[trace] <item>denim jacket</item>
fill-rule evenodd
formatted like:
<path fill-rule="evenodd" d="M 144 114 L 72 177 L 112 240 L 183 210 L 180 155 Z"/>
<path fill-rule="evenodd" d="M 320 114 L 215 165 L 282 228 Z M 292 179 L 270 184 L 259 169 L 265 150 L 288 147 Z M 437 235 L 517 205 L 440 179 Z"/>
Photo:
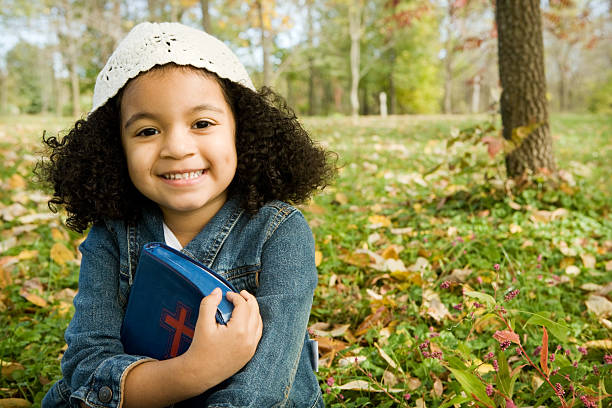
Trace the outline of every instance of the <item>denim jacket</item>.
<path fill-rule="evenodd" d="M 199 397 L 180 403 L 175 406 L 225 407 L 323 407 L 319 384 L 311 366 L 307 327 L 317 276 L 314 258 L 314 242 L 310 228 L 300 212 L 286 203 L 276 201 L 268 203 L 254 216 L 245 215 L 235 199 L 229 199 L 223 207 L 182 251 L 225 277 L 239 290 L 245 289 L 257 297 L 263 324 L 263 334 L 254 357 L 236 374 Z M 68 346 L 61 363 L 63 378 L 52 387 L 43 400 L 42 407 L 78 407 L 81 401 L 92 407 L 120 407 L 122 403 L 122 388 L 126 371 L 148 357 L 125 354 L 120 339 L 120 330 L 141 247 L 147 242 L 164 241 L 161 212 L 157 209 L 147 209 L 136 225 L 113 221 L 94 225 L 80 248 L 82 255 L 78 293 L 74 301 L 75 313 L 65 334 Z"/>

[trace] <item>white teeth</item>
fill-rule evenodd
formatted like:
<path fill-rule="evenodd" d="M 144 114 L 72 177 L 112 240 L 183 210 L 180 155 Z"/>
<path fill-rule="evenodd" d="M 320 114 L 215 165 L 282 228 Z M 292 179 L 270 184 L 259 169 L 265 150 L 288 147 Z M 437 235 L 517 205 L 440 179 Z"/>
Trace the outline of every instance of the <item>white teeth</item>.
<path fill-rule="evenodd" d="M 203 170 L 198 170 L 200 171 L 182 173 L 164 174 L 163 177 L 170 180 L 186 180 L 195 178 L 200 176 L 203 172 Z"/>

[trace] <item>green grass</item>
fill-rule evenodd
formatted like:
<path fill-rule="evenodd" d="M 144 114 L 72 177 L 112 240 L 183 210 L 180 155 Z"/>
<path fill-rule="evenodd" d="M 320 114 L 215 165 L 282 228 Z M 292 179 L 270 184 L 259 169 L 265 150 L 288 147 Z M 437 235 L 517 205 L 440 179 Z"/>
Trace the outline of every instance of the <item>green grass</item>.
<path fill-rule="evenodd" d="M 560 370 L 550 378 L 553 384 L 560 382 L 571 402 L 570 382 L 576 391 L 576 406 L 582 406 L 578 396 L 611 394 L 610 365 L 603 365 L 603 356 L 612 352 L 593 340 L 610 341 L 611 328 L 584 305 L 590 294 L 588 283 L 603 286 L 612 280 L 606 266 L 612 259 L 612 222 L 610 218 L 612 182 L 612 119 L 607 115 L 553 115 L 551 129 L 558 166 L 572 175 L 554 189 L 537 176 L 528 187 L 505 190 L 501 155 L 489 159 L 484 145 L 471 142 L 469 128 L 487 122 L 487 116 L 361 118 L 356 124 L 350 119 L 305 118 L 304 123 L 315 139 L 338 154 L 340 168 L 337 181 L 301 208 L 312 226 L 321 260 L 311 320 L 315 335 L 339 328 L 320 339 L 322 355 L 320 377 L 327 406 L 413 406 L 420 398 L 430 407 L 459 403 L 466 388 L 479 396 L 487 383 L 509 396 L 509 375 L 481 369 L 482 383 L 472 373 L 491 351 L 500 363 L 507 360 L 512 371 L 526 362 L 517 358 L 514 346 L 502 352 L 492 334 L 503 328 L 500 318 L 484 319 L 484 308 L 474 309 L 472 299 L 461 292 L 466 289 L 494 296 L 498 306 L 504 305 L 508 322 L 520 336 L 522 345 L 534 362 L 540 360 L 532 351 L 542 343 L 542 323 L 548 327 L 550 352 L 561 346 L 551 366 Z M 64 346 L 63 333 L 72 312 L 66 312 L 65 288 L 77 289 L 78 262 L 71 260 L 61 265 L 51 247 L 62 244 L 74 253 L 81 237 L 65 230 L 60 217 L 30 222 L 25 232 L 19 217 L 0 225 L 0 245 L 7 248 L 0 255 L 0 355 L 3 365 L 0 381 L 0 398 L 23 398 L 38 405 L 48 386 L 60 376 L 59 360 Z M 21 116 L 0 119 L 0 157 L 6 165 L 0 171 L 0 211 L 19 201 L 25 208 L 23 216 L 48 213 L 44 199 L 36 196 L 37 187 L 31 180 L 21 189 L 16 173 L 29 180 L 43 128 L 54 132 L 70 125 L 68 120 Z M 517 406 L 533 405 L 558 406 L 559 402 L 546 382 L 542 386 L 535 369 L 524 367 L 518 371 L 511 395 Z M 423 296 L 437 295 L 449 313 L 438 321 L 427 309 Z M 40 307 L 22 296 L 35 293 L 37 285 L 48 305 Z M 362 383 L 377 391 L 390 386 L 391 392 L 346 390 Z M 515 299 L 505 302 L 504 295 L 515 287 L 521 291 Z M 465 135 L 470 140 L 447 147 L 447 140 Z M 421 351 L 444 353 L 441 359 L 426 358 Z M 439 286 L 458 277 L 458 270 L 468 271 L 446 288 Z M 579 275 L 567 275 L 566 267 L 576 265 Z M 493 394 L 494 403 L 506 406 L 500 394 Z M 535 312 L 550 320 L 530 320 Z M 375 256 L 393 259 L 376 265 Z M 545 212 L 558 210 L 553 220 Z M 586 344 L 586 356 L 577 350 Z M 428 338 L 432 344 L 419 348 Z"/>

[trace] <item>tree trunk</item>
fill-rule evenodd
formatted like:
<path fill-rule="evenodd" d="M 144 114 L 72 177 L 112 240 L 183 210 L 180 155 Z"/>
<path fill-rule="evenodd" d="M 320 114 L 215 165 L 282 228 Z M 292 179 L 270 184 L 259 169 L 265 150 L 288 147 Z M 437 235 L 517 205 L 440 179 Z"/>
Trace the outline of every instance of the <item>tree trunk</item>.
<path fill-rule="evenodd" d="M 393 45 L 390 50 L 390 67 L 389 82 L 388 87 L 389 85 L 388 99 L 389 113 L 392 115 L 396 113 L 396 94 L 394 76 L 394 71 L 396 59 L 396 53 L 395 48 Z"/>
<path fill-rule="evenodd" d="M 202 15 L 202 24 L 204 31 L 210 34 L 212 34 L 212 30 L 210 18 L 209 7 L 209 0 L 200 0 L 200 3 Z"/>
<path fill-rule="evenodd" d="M 313 51 L 314 53 L 314 26 L 313 9 L 312 11 L 313 5 L 312 1 L 307 1 L 307 13 L 308 35 L 308 45 L 309 49 L 308 54 L 308 69 L 309 73 L 308 86 L 308 115 L 312 117 L 315 113 L 315 100 L 314 77 L 315 73 L 314 58 Z"/>
<path fill-rule="evenodd" d="M 361 26 L 361 9 L 360 0 L 353 0 L 349 7 L 349 30 L 351 42 L 350 51 L 351 88 L 350 94 L 351 110 L 353 118 L 356 118 L 359 114 L 359 98 L 360 62 L 360 43 L 362 27 Z"/>
<path fill-rule="evenodd" d="M 271 86 L 271 76 L 269 58 L 270 60 L 269 53 L 270 55 L 269 46 L 269 39 L 267 34 L 267 30 L 265 22 L 265 12 L 263 8 L 263 0 L 256 1 L 259 24 L 261 32 L 260 41 L 262 49 L 263 69 L 263 86 Z"/>
<path fill-rule="evenodd" d="M 448 1 L 448 20 L 446 34 L 446 40 L 444 46 L 445 51 L 446 51 L 444 59 L 444 88 L 443 111 L 444 113 L 448 114 L 452 113 L 452 86 L 453 74 L 452 70 L 453 54 L 454 54 L 452 36 L 453 36 L 452 25 L 454 17 L 455 6 L 453 1 Z"/>
<path fill-rule="evenodd" d="M 540 11 L 539 0 L 496 0 L 496 21 L 498 29 L 498 51 L 499 75 L 502 88 L 501 101 L 501 111 L 503 130 L 503 137 L 507 140 L 513 140 L 512 136 L 523 134 L 525 129 L 532 129 L 525 137 L 520 137 L 513 139 L 519 146 L 506 156 L 506 170 L 509 177 L 521 176 L 527 169 L 536 172 L 546 169 L 553 172 L 555 168 L 548 118 L 541 15 Z"/>

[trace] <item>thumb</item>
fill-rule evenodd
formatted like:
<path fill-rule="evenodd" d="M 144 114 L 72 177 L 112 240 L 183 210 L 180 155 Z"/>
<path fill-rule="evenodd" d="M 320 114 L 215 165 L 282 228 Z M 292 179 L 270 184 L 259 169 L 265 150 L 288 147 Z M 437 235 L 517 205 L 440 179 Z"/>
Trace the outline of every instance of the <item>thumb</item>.
<path fill-rule="evenodd" d="M 209 323 L 216 324 L 215 316 L 217 308 L 220 303 L 222 298 L 222 294 L 221 289 L 217 287 L 207 296 L 203 299 L 201 303 L 199 312 L 201 317 L 205 322 Z"/>

